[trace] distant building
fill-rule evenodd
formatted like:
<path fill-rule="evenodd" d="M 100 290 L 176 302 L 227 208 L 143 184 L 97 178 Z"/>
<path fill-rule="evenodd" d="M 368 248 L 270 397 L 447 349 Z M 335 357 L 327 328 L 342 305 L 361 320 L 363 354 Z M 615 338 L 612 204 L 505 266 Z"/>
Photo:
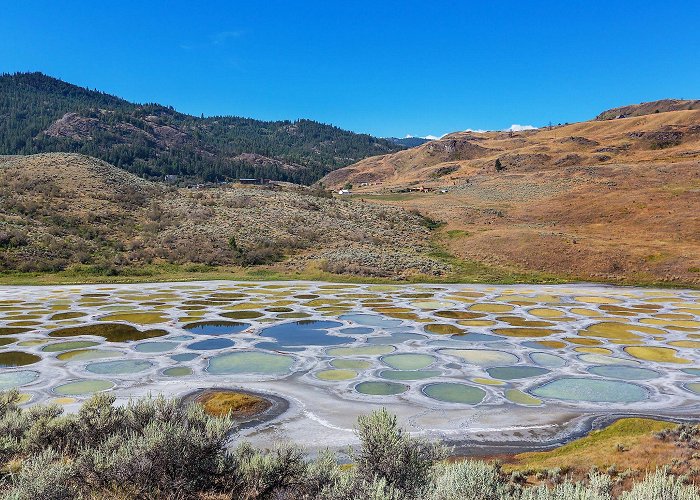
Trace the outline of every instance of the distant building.
<path fill-rule="evenodd" d="M 260 185 L 269 184 L 273 181 L 271 179 L 259 178 L 240 178 L 238 182 L 242 184 L 253 185 Z"/>
<path fill-rule="evenodd" d="M 350 189 L 342 189 L 338 191 L 339 196 L 340 195 L 348 195 L 352 194 Z"/>
<path fill-rule="evenodd" d="M 170 174 L 171 175 L 165 175 L 164 180 L 167 183 L 175 183 L 178 181 L 178 177 L 179 176 Z"/>

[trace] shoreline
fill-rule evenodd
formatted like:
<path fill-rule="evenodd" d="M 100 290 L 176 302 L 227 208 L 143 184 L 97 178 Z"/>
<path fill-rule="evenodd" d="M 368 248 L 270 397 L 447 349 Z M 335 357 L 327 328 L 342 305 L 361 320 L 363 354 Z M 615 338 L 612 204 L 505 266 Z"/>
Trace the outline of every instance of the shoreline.
<path fill-rule="evenodd" d="M 262 392 L 239 388 L 229 387 L 204 387 L 189 392 L 179 398 L 182 405 L 193 404 L 197 404 L 197 398 L 209 392 L 224 391 L 235 392 L 257 397 L 265 400 L 270 403 L 270 406 L 260 413 L 245 417 L 234 417 L 234 426 L 228 431 L 227 436 L 231 439 L 234 435 L 240 431 L 256 427 L 272 421 L 283 415 L 290 408 L 290 403 L 287 399 L 277 395 Z"/>
<path fill-rule="evenodd" d="M 80 278 L 53 274 L 39 275 L 20 275 L 0 273 L 0 288 L 74 286 L 101 286 L 191 283 L 206 282 L 254 282 L 277 283 L 313 283 L 359 285 L 382 285 L 405 286 L 418 285 L 447 286 L 453 285 L 498 286 L 592 286 L 605 287 L 700 291 L 700 284 L 690 283 L 657 282 L 597 281 L 578 279 L 526 280 L 488 280 L 452 279 L 441 277 L 434 279 L 410 279 L 370 278 L 327 274 L 317 275 L 306 275 L 270 272 L 268 275 L 267 270 L 259 270 L 260 274 L 212 273 L 198 273 L 169 275 L 170 274 L 142 276 L 95 276 L 93 280 L 86 277 Z"/>
<path fill-rule="evenodd" d="M 582 416 L 580 425 L 563 438 L 541 442 L 513 441 L 487 442 L 472 440 L 445 441 L 445 443 L 454 447 L 451 457 L 457 457 L 482 458 L 503 455 L 517 455 L 522 453 L 551 451 L 585 437 L 596 431 L 603 430 L 618 421 L 630 418 L 640 418 L 679 424 L 700 424 L 700 417 L 686 417 L 678 415 L 661 415 L 653 413 L 646 413 L 635 412 L 626 414 L 619 413 Z"/>
<path fill-rule="evenodd" d="M 487 459 L 502 456 L 512 456 L 529 452 L 544 452 L 554 450 L 585 437 L 596 431 L 603 430 L 618 421 L 631 418 L 640 418 L 678 424 L 700 424 L 700 417 L 639 412 L 625 413 L 580 415 L 563 423 L 564 428 L 562 437 L 542 441 L 512 440 L 486 441 L 473 439 L 435 438 L 429 440 L 438 440 L 451 449 L 449 458 L 464 458 Z M 179 398 L 181 404 L 195 403 L 198 397 L 210 391 L 232 391 L 258 397 L 270 402 L 271 406 L 261 413 L 246 418 L 234 418 L 234 426 L 226 433 L 230 444 L 235 444 L 238 432 L 245 430 L 255 430 L 284 416 L 291 406 L 291 401 L 282 396 L 265 392 L 233 387 L 215 387 L 199 388 L 189 392 Z M 348 447 L 341 447 L 333 450 L 340 453 L 346 451 Z M 306 447 L 309 443 L 296 443 Z M 237 442 L 247 441 L 242 439 Z"/>

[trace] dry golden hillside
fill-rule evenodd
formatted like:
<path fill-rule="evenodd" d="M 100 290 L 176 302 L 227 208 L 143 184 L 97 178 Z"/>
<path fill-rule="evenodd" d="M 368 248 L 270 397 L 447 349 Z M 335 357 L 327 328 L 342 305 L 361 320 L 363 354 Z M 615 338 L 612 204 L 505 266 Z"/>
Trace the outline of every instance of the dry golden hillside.
<path fill-rule="evenodd" d="M 394 154 L 370 158 L 334 172 L 322 179 L 326 185 L 337 188 L 351 182 L 356 195 L 380 203 L 416 209 L 447 224 L 442 231 L 444 244 L 457 256 L 489 264 L 510 265 L 524 271 L 545 271 L 575 278 L 634 282 L 659 281 L 700 284 L 700 110 L 679 110 L 618 119 L 589 121 L 546 129 L 515 133 L 498 132 L 480 133 L 461 132 Z M 404 193 L 422 187 L 433 190 L 426 193 Z"/>
<path fill-rule="evenodd" d="M 193 189 L 168 187 L 145 180 L 100 160 L 79 154 L 48 153 L 28 156 L 0 156 L 0 274 L 23 272 L 77 272 L 99 274 L 140 274 L 149 266 L 181 266 L 185 269 L 214 267 L 241 268 L 265 267 L 276 272 L 301 272 L 311 268 L 337 273 L 379 277 L 404 278 L 415 275 L 442 276 L 450 267 L 431 257 L 430 232 L 423 217 L 399 209 L 329 197 L 326 193 L 299 186 L 275 186 L 245 187 L 238 185 L 225 185 Z"/>

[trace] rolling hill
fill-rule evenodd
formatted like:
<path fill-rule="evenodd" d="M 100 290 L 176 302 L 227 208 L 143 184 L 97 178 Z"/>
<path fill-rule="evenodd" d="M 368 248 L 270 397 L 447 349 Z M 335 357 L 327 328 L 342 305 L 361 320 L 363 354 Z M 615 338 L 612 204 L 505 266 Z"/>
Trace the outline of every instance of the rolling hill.
<path fill-rule="evenodd" d="M 326 192 L 292 185 L 240 187 L 218 186 L 194 189 L 173 187 L 143 179 L 101 160 L 74 153 L 45 153 L 25 156 L 0 156 L 0 273 L 52 273 L 68 271 L 86 275 L 140 275 L 154 269 L 176 268 L 182 271 L 217 268 L 235 269 L 268 266 L 274 272 L 289 273 L 313 270 L 365 276 L 403 278 L 414 275 L 439 276 L 447 271 L 447 266 L 430 257 L 429 230 L 420 216 L 403 210 L 330 197 Z"/>
<path fill-rule="evenodd" d="M 49 152 L 76 152 L 96 157 L 143 177 L 155 179 L 168 175 L 184 176 L 198 182 L 214 182 L 243 177 L 263 177 L 305 184 L 312 183 L 333 169 L 348 165 L 366 157 L 401 150 L 403 146 L 390 141 L 348 131 L 309 120 L 269 122 L 231 116 L 197 117 L 177 112 L 173 108 L 155 104 L 136 104 L 105 93 L 76 86 L 39 73 L 19 73 L 0 75 L 0 155 L 22 155 Z"/>
<path fill-rule="evenodd" d="M 700 109 L 660 111 L 679 102 L 669 100 L 606 111 L 599 116 L 613 115 L 624 109 L 634 117 L 596 120 L 525 132 L 455 133 L 412 149 L 366 159 L 328 174 L 322 181 L 333 188 L 353 183 L 355 195 L 377 203 L 414 209 L 446 223 L 443 232 L 445 246 L 456 256 L 483 263 L 513 266 L 524 271 L 548 272 L 580 279 L 638 282 L 657 281 L 700 284 Z M 407 193 L 420 187 L 433 191 L 425 193 Z M 695 101 L 683 101 L 682 108 L 695 106 Z"/>

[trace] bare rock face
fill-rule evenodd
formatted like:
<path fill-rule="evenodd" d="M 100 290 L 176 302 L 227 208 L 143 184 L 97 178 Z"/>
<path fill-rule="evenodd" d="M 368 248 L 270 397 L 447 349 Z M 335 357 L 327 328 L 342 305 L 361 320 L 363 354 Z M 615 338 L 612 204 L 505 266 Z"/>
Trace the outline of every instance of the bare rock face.
<path fill-rule="evenodd" d="M 642 103 L 614 108 L 604 111 L 597 116 L 594 120 L 608 120 L 622 118 L 633 117 L 665 112 L 687 110 L 700 109 L 700 100 L 665 99 L 656 101 Z"/>
<path fill-rule="evenodd" d="M 278 167 L 284 170 L 291 171 L 303 169 L 304 167 L 300 165 L 282 161 L 274 158 L 254 153 L 242 153 L 232 158 L 231 160 L 243 162 L 256 166 L 267 167 L 273 166 Z"/>
<path fill-rule="evenodd" d="M 70 138 L 74 140 L 91 140 L 95 132 L 101 129 L 99 120 L 92 118 L 87 118 L 72 112 L 64 115 L 58 120 L 51 124 L 48 129 L 44 132 L 47 136 L 54 137 L 63 137 Z"/>
<path fill-rule="evenodd" d="M 486 155 L 490 152 L 488 149 L 468 141 L 457 139 L 444 139 L 442 140 L 428 142 L 424 147 L 427 153 L 431 155 L 440 156 L 445 161 L 451 161 L 466 160 L 481 157 Z"/>
<path fill-rule="evenodd" d="M 561 139 L 559 142 L 563 144 L 569 144 L 584 147 L 595 147 L 600 145 L 599 141 L 592 140 L 585 137 L 577 136 L 571 136 Z"/>

